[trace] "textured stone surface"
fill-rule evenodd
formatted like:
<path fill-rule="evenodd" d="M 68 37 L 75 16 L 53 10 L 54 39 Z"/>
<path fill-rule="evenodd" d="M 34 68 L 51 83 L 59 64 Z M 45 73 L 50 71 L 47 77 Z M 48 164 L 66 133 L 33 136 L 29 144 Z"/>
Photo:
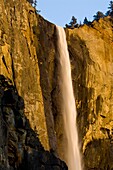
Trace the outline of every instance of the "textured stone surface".
<path fill-rule="evenodd" d="M 36 13 L 35 9 L 32 8 L 29 3 L 25 1 L 21 2 L 20 0 L 16 1 L 11 0 L 8 0 L 4 1 L 0 1 L 0 23 L 1 21 L 0 28 L 0 73 L 11 79 L 18 90 L 19 94 L 24 98 L 25 104 L 25 113 L 30 122 L 30 124 L 32 128 L 39 136 L 40 140 L 45 148 L 49 149 L 46 121 L 45 120 L 44 105 L 41 88 L 40 85 L 40 76 L 38 64 L 38 61 L 36 53 L 35 41 L 35 37 L 33 33 L 34 29 L 38 24 L 38 18 L 36 17 Z M 37 31 L 38 33 L 38 28 Z M 38 39 L 37 42 L 38 44 Z"/>
<path fill-rule="evenodd" d="M 24 102 L 23 98 L 19 95 L 17 90 L 12 84 L 11 80 L 6 78 L 2 75 L 0 75 L 0 122 L 0 169 L 3 170 L 15 170 L 13 169 L 20 170 L 35 170 L 39 169 L 56 170 L 67 170 L 67 168 L 66 164 L 57 157 L 55 155 L 53 152 L 45 151 L 38 138 L 36 133 L 31 129 L 29 122 L 24 113 Z"/>
<path fill-rule="evenodd" d="M 0 108 L 0 111 L 6 115 L 10 114 L 11 122 L 16 122 L 17 127 L 22 121 L 24 124 L 24 118 L 28 119 L 30 130 L 27 131 L 27 137 L 25 150 L 24 154 L 24 162 L 27 162 L 27 168 L 31 167 L 32 163 L 36 162 L 36 158 L 41 161 L 42 156 L 43 157 L 43 161 L 41 165 L 38 161 L 34 166 L 34 170 L 37 166 L 41 169 L 47 168 L 50 169 L 49 164 L 51 157 L 49 152 L 47 150 L 48 155 L 37 152 L 36 148 L 40 148 L 41 145 L 36 144 L 38 139 L 45 148 L 53 153 L 58 154 L 63 160 L 63 152 L 62 141 L 66 142 L 63 135 L 63 128 L 61 110 L 61 99 L 58 82 L 59 80 L 59 73 L 58 69 L 59 62 L 57 50 L 57 39 L 55 25 L 45 20 L 39 15 L 37 15 L 35 10 L 26 0 L 20 1 L 22 0 L 0 0 L 0 73 L 6 77 L 9 84 L 13 86 L 24 101 L 25 106 L 24 111 L 24 115 L 19 121 L 17 115 L 16 118 L 14 108 L 5 107 L 4 109 Z M 71 62 L 73 84 L 76 101 L 78 115 L 77 120 L 78 124 L 79 136 L 84 164 L 84 170 L 100 170 L 112 170 L 113 166 L 113 120 L 113 115 L 112 111 L 113 103 L 113 98 L 112 94 L 113 86 L 113 23 L 113 19 L 108 17 L 97 21 L 95 21 L 89 26 L 84 25 L 79 28 L 72 29 L 66 29 L 67 40 Z M 9 121 L 10 126 L 14 126 L 7 118 L 0 114 L 0 148 L 0 157 L 2 169 L 9 166 L 9 159 L 11 164 L 15 163 L 16 156 L 10 149 L 7 156 L 8 144 L 7 146 L 7 141 L 12 148 L 17 148 L 15 153 L 20 153 L 18 145 L 19 143 L 18 139 L 20 134 L 24 132 L 19 129 L 15 136 L 15 129 L 10 128 L 9 135 L 13 136 L 11 140 L 7 139 L 7 129 L 5 123 Z M 54 164 L 54 169 L 60 169 L 59 164 Z M 0 89 L 0 96 L 3 97 L 3 89 Z M 20 108 L 19 113 L 22 117 L 23 112 Z M 22 163 L 20 169 L 25 167 L 24 163 Z M 13 95 L 12 97 L 13 102 L 15 103 L 19 100 L 13 100 Z M 34 162 L 30 163 L 31 157 L 32 157 Z M 5 86 L 5 91 L 9 90 Z M 4 95 L 8 96 L 7 93 Z"/>
<path fill-rule="evenodd" d="M 78 126 L 80 137 L 82 140 L 82 151 L 84 154 L 85 165 L 86 169 L 100 169 L 105 170 L 113 168 L 113 162 L 112 164 L 113 156 L 112 152 L 113 128 L 113 113 L 112 109 L 113 105 L 113 97 L 112 93 L 113 85 L 113 68 L 112 70 L 113 62 L 113 19 L 109 18 L 100 19 L 98 22 L 94 21 L 90 27 L 85 25 L 77 29 L 71 30 L 67 30 L 67 36 L 71 61 L 72 65 L 72 72 L 73 82 L 76 100 L 78 115 Z"/>

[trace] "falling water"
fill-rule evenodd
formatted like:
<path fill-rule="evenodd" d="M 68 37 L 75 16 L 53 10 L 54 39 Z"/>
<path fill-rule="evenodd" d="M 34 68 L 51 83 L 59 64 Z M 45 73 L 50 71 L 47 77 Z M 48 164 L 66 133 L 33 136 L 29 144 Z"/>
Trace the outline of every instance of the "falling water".
<path fill-rule="evenodd" d="M 71 74 L 71 69 L 69 57 L 68 49 L 67 45 L 65 32 L 63 28 L 58 26 L 56 26 L 57 32 L 58 43 L 57 45 L 60 63 L 60 77 L 61 81 L 60 82 L 60 87 L 62 94 L 62 111 L 64 123 L 64 128 L 67 141 L 66 140 L 67 145 L 65 149 L 65 157 L 69 170 L 81 170 L 81 161 L 79 149 L 78 140 L 77 128 L 76 121 L 77 112 L 76 111 L 75 100 L 73 90 Z"/>

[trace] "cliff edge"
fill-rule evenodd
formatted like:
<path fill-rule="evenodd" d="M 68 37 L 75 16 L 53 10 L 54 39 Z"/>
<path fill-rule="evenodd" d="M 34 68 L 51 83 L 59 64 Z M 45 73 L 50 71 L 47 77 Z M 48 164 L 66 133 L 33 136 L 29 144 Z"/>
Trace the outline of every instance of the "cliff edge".
<path fill-rule="evenodd" d="M 105 170 L 113 168 L 113 162 L 112 164 L 113 156 L 113 114 L 112 109 L 113 97 L 112 93 L 113 85 L 112 87 L 113 79 L 113 71 L 112 67 L 113 63 L 113 18 L 109 17 L 104 18 L 94 22 L 90 26 L 84 25 L 78 29 L 70 30 L 66 30 L 67 34 L 67 40 L 69 48 L 71 62 L 72 64 L 72 71 L 73 83 L 75 94 L 77 108 L 78 118 L 78 127 L 79 133 L 81 140 L 81 145 L 82 151 L 84 155 L 84 161 L 86 169 L 100 169 Z"/>

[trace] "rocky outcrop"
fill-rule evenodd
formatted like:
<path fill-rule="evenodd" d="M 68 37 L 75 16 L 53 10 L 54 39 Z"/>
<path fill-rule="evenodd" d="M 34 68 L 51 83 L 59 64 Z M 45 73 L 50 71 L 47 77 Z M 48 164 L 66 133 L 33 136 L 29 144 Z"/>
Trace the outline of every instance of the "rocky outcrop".
<path fill-rule="evenodd" d="M 41 16 L 37 15 L 36 10 L 26 1 L 1 0 L 0 3 L 0 68 L 0 74 L 5 77 L 4 82 L 5 84 L 9 79 L 8 86 L 4 90 L 9 101 L 10 102 L 10 96 L 17 96 L 8 104 L 12 105 L 20 100 L 20 103 L 24 101 L 24 110 L 18 108 L 17 104 L 13 107 L 14 106 L 4 108 L 1 112 L 1 116 L 6 115 L 10 120 L 13 127 L 3 127 L 7 124 L 11 124 L 6 121 L 7 118 L 1 118 L 1 130 L 0 134 L 1 138 L 1 169 L 10 167 L 15 168 L 25 169 L 26 166 L 28 170 L 33 169 L 67 169 L 66 165 L 53 155 L 56 155 L 56 136 L 54 128 L 54 121 L 52 113 L 52 109 L 51 94 L 52 89 L 54 57 L 55 53 L 54 36 L 54 30 L 55 26 L 44 20 Z M 26 130 L 25 122 L 28 122 L 29 131 Z M 13 92 L 9 87 L 9 81 L 13 88 Z M 51 154 L 43 149 L 50 150 Z M 19 100 L 19 96 L 21 96 Z"/>
<path fill-rule="evenodd" d="M 113 19 L 109 17 L 105 17 L 105 18 L 98 21 L 94 21 L 90 26 L 85 25 L 77 29 L 71 30 L 67 30 L 67 38 L 72 66 L 72 70 L 73 84 L 75 93 L 76 101 L 78 116 L 78 127 L 80 138 L 82 142 L 81 146 L 84 157 L 84 163 L 85 169 L 100 169 L 105 170 L 113 168 L 113 162 L 112 164 L 113 156 L 113 115 L 112 108 L 113 98 L 112 93 L 113 85 L 112 87 L 113 77 L 113 72 L 112 68 L 113 62 Z"/>
<path fill-rule="evenodd" d="M 64 162 L 63 162 L 58 158 L 55 156 L 53 151 L 49 152 L 50 151 L 45 151 L 38 138 L 36 133 L 31 129 L 29 122 L 24 113 L 24 102 L 23 98 L 19 95 L 17 90 L 12 84 L 11 80 L 6 78 L 2 75 L 0 75 L 0 101 L 1 105 L 0 110 L 0 159 L 0 169 L 3 170 L 15 170 L 13 169 L 20 170 L 25 170 L 23 169 L 31 170 L 44 169 L 51 170 L 62 169 L 66 170 L 68 168 L 67 167 Z"/>
<path fill-rule="evenodd" d="M 36 13 L 36 11 L 26 0 L 22 1 L 20 0 L 16 1 L 10 0 L 1 0 L 0 5 L 0 39 L 0 73 L 5 76 L 11 79 L 14 85 L 18 90 L 19 95 L 21 95 L 25 102 L 25 115 L 29 120 L 31 127 L 39 136 L 39 138 L 44 147 L 45 147 L 48 151 L 51 147 L 54 151 L 56 146 L 55 141 L 56 140 L 54 130 L 54 125 L 51 106 L 50 96 L 51 86 L 48 80 L 50 78 L 52 83 L 52 74 L 53 62 L 52 62 L 54 54 L 55 49 L 53 44 L 54 25 L 53 25 L 46 21 Z M 44 63 L 45 70 L 40 71 L 39 68 Z M 39 76 L 44 76 L 43 81 Z M 47 67 L 47 61 L 49 64 L 49 69 Z M 48 77 L 48 70 L 50 75 Z"/>

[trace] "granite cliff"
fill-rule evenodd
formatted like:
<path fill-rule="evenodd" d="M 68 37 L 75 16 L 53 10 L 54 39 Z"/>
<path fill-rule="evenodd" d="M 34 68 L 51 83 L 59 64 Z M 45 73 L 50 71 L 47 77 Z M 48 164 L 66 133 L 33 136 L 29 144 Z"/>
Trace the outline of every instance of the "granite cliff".
<path fill-rule="evenodd" d="M 24 169 L 26 166 L 28 170 L 45 169 L 67 169 L 66 165 L 57 157 L 60 157 L 63 161 L 63 150 L 62 145 L 63 137 L 62 116 L 60 113 L 60 104 L 61 102 L 58 82 L 59 74 L 58 69 L 57 46 L 57 38 L 55 25 L 47 21 L 37 14 L 35 9 L 25 0 L 1 0 L 0 3 L 0 104 L 0 118 L 0 163 L 1 169 Z M 81 151 L 84 167 L 85 170 L 113 170 L 113 115 L 112 111 L 113 103 L 112 86 L 113 78 L 113 73 L 112 69 L 113 63 L 113 20 L 110 16 L 93 22 L 90 26 L 84 25 L 78 28 L 72 29 L 66 29 L 67 40 L 72 68 L 72 77 L 78 115 L 77 121 L 81 146 Z"/>
<path fill-rule="evenodd" d="M 113 77 L 113 72 L 112 68 L 113 60 L 113 18 L 107 17 L 93 22 L 90 27 L 85 25 L 77 29 L 67 31 L 67 38 L 72 66 L 73 83 L 75 94 L 78 116 L 78 127 L 80 136 L 82 143 L 81 145 L 86 169 L 100 169 L 105 170 L 113 168 L 113 120 L 112 103 L 113 97 L 112 93 L 113 85 L 112 87 Z"/>

